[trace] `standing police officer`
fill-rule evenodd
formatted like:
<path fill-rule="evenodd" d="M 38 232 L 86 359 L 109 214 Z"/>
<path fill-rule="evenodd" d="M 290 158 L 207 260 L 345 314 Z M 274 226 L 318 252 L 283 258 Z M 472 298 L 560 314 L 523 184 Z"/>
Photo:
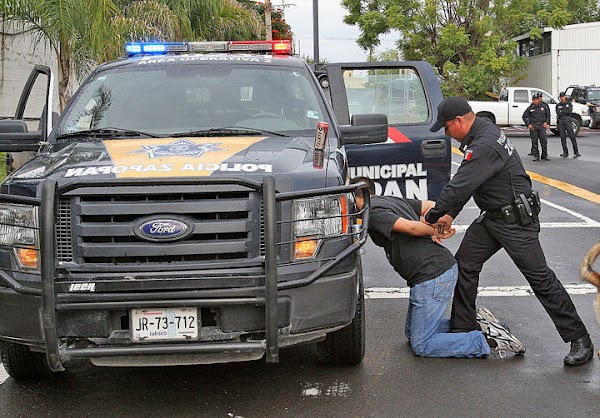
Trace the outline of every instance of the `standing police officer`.
<path fill-rule="evenodd" d="M 549 315 L 563 340 L 571 343 L 571 350 L 564 359 L 565 364 L 574 366 L 586 363 L 593 358 L 593 344 L 585 326 L 580 318 L 570 297 L 552 270 L 548 266 L 539 239 L 540 226 L 538 216 L 540 206 L 537 194 L 532 191 L 531 179 L 526 173 L 516 149 L 500 129 L 488 120 L 476 117 L 466 100 L 460 97 L 451 97 L 440 103 L 436 122 L 430 130 L 434 132 L 444 127 L 446 134 L 460 141 L 464 157 L 457 172 L 443 190 L 435 205 L 425 216 L 425 222 L 447 229 L 472 195 L 482 213 L 469 227 L 456 254 L 459 270 L 459 277 L 455 292 L 452 313 L 452 328 L 457 331 L 468 331 L 476 329 L 476 317 L 475 304 L 480 273 L 485 262 L 503 247 L 529 283 L 534 293 Z"/>
<path fill-rule="evenodd" d="M 540 161 L 540 156 L 538 148 L 538 138 L 541 145 L 541 160 L 545 161 L 549 161 L 547 149 L 547 137 L 546 130 L 550 124 L 550 109 L 548 105 L 542 101 L 542 94 L 538 92 L 532 96 L 532 102 L 523 114 L 522 118 L 529 130 L 532 143 L 531 154 L 534 156 L 533 161 Z"/>
<path fill-rule="evenodd" d="M 569 136 L 573 148 L 574 158 L 576 158 L 580 156 L 577 143 L 576 136 L 573 130 L 573 126 L 571 118 L 572 110 L 572 103 L 568 100 L 567 100 L 565 92 L 560 92 L 559 97 L 560 101 L 556 105 L 556 111 L 563 153 L 559 156 L 566 157 L 569 155 L 566 141 L 567 134 Z"/>

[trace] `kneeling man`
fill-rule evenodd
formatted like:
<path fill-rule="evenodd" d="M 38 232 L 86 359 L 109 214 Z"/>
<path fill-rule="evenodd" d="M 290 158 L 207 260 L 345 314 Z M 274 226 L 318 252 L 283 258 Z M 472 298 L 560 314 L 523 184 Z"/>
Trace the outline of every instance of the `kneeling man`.
<path fill-rule="evenodd" d="M 365 176 L 352 179 L 351 183 L 365 182 L 371 198 L 368 233 L 374 243 L 384 249 L 388 260 L 396 272 L 406 280 L 410 290 L 409 304 L 405 325 L 405 333 L 416 356 L 431 357 L 480 358 L 489 355 L 492 350 L 511 351 L 522 355 L 526 349 L 521 342 L 487 310 L 482 310 L 478 316 L 478 321 L 482 331 L 450 333 L 450 320 L 444 314 L 450 302 L 458 276 L 457 264 L 451 252 L 440 244 L 442 238 L 448 238 L 456 233 L 454 229 L 439 233 L 431 226 L 420 221 L 420 217 L 436 204 L 432 201 L 424 201 L 386 196 L 376 196 L 374 182 Z M 359 210 L 364 206 L 364 189 L 359 189 L 356 194 L 357 206 Z"/>

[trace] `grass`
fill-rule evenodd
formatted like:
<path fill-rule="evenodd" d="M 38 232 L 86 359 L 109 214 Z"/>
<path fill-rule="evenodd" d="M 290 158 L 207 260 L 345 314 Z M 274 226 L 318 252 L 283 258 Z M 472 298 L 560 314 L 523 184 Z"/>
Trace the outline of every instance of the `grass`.
<path fill-rule="evenodd" d="M 6 176 L 6 153 L 0 153 L 0 181 L 3 181 Z"/>

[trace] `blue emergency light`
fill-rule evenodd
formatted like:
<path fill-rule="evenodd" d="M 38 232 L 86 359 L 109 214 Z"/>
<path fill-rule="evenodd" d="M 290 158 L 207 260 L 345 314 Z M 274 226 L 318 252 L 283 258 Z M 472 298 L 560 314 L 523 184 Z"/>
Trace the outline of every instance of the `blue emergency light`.
<path fill-rule="evenodd" d="M 188 49 L 186 43 L 168 43 L 154 42 L 152 43 L 127 43 L 125 47 L 127 52 L 128 56 L 131 56 L 145 54 L 164 54 L 170 52 L 186 52 Z"/>

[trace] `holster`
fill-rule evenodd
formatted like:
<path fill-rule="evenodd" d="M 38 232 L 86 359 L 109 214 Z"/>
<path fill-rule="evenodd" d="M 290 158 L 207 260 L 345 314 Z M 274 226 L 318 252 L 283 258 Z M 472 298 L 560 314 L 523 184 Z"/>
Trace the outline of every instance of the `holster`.
<path fill-rule="evenodd" d="M 538 216 L 541 210 L 541 204 L 538 192 L 533 190 L 531 194 L 528 198 L 523 194 L 518 195 L 511 204 L 503 207 L 498 210 L 494 210 L 489 212 L 491 219 L 502 219 L 508 224 L 513 224 L 517 223 L 521 226 L 525 226 L 540 220 Z"/>

